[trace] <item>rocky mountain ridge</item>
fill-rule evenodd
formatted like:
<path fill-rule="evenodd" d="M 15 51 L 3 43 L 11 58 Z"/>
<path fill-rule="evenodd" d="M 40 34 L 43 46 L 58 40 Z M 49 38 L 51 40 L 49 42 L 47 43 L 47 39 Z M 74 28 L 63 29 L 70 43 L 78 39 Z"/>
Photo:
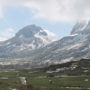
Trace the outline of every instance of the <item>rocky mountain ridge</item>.
<path fill-rule="evenodd" d="M 47 36 L 47 34 L 44 30 L 39 27 L 38 28 L 35 32 L 30 33 L 30 35 L 27 34 L 29 34 L 28 31 L 31 28 L 31 32 L 33 29 L 33 28 L 29 27 L 29 29 L 27 29 L 27 32 L 23 29 L 15 35 L 17 36 L 11 39 L 13 43 L 18 42 L 18 45 L 16 46 L 20 46 L 18 48 L 10 47 L 10 50 L 6 47 L 8 43 L 4 45 L 7 41 L 2 44 L 0 44 L 0 52 L 4 52 L 2 53 L 0 53 L 0 58 L 4 58 L 3 57 L 7 59 L 8 57 L 10 60 L 10 57 L 13 62 L 13 60 L 19 64 L 30 63 L 30 65 L 38 66 L 43 65 L 57 64 L 64 63 L 72 61 L 76 61 L 81 59 L 84 58 L 90 59 L 90 21 L 80 21 L 82 22 L 77 22 L 77 24 L 76 24 L 71 32 L 71 34 L 67 36 L 62 38 L 59 40 L 55 41 L 55 39 L 52 39 L 51 36 L 55 36 L 54 35 L 49 33 Z M 34 49 L 30 48 L 30 47 L 34 47 L 30 44 L 30 46 L 28 49 L 25 45 L 26 49 L 20 51 L 20 48 L 23 44 L 23 42 L 25 42 L 24 44 L 30 43 L 32 42 L 35 43 Z M 49 38 L 48 36 L 49 36 L 51 37 Z M 42 44 L 41 45 L 41 46 L 38 45 Z M 45 43 L 48 42 L 47 44 Z M 5 52 L 2 51 L 4 50 Z M 8 41 L 10 41 L 9 39 Z M 19 51 L 17 51 L 18 49 Z M 34 42 L 33 41 L 34 39 Z M 8 52 L 10 53 L 7 53 Z M 2 63 L 2 60 L 1 61 Z"/>

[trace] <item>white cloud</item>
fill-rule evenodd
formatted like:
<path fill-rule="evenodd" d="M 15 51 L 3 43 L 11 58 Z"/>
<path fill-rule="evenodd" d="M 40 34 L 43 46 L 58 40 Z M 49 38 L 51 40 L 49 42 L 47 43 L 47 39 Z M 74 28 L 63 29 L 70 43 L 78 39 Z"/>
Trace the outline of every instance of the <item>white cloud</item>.
<path fill-rule="evenodd" d="M 15 6 L 13 7 L 19 6 L 28 8 L 32 8 L 35 9 L 36 13 L 34 14 L 34 18 L 45 18 L 52 21 L 74 21 L 78 20 L 89 19 L 90 17 L 90 0 L 0 0 L 0 6 L 5 7 L 11 7 Z"/>
<path fill-rule="evenodd" d="M 53 33 L 48 30 L 43 30 L 48 34 L 48 38 L 54 41 L 58 40 L 58 39 L 57 35 Z"/>
<path fill-rule="evenodd" d="M 3 18 L 3 12 L 1 6 L 0 9 L 0 18 Z"/>
<path fill-rule="evenodd" d="M 74 21 L 88 19 L 90 18 L 90 0 L 31 0 L 27 3 L 25 3 L 26 8 L 27 7 L 34 8 L 38 11 L 37 12 L 35 16 L 35 17 L 39 18 L 38 17 L 42 18 L 46 18 L 50 20 L 57 21 Z"/>
<path fill-rule="evenodd" d="M 3 30 L 3 32 L 0 32 L 0 41 L 8 40 L 9 39 L 13 37 L 14 35 L 14 31 L 13 33 L 14 30 L 10 28 L 6 28 L 8 29 Z"/>
<path fill-rule="evenodd" d="M 27 3 L 25 2 L 30 0 L 0 0 L 0 19 L 4 18 L 4 13 L 3 15 L 5 8 L 12 7 L 10 8 L 20 6 L 24 6 L 24 3 Z"/>

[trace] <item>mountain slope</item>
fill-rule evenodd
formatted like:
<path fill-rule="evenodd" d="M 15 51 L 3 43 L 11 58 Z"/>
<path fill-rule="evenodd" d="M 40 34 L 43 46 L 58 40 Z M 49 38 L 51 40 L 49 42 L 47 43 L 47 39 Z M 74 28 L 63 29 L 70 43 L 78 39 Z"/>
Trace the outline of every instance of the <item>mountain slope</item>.
<path fill-rule="evenodd" d="M 53 40 L 54 35 L 51 33 L 47 34 L 47 31 L 42 29 L 41 28 L 34 25 L 31 25 L 24 28 L 19 31 L 16 35 L 16 36 L 11 39 L 4 42 L 0 44 L 0 58 L 7 58 L 11 59 L 10 61 L 6 60 L 9 62 L 13 61 L 13 62 L 9 64 L 14 64 L 14 60 L 16 64 L 23 64 L 30 63 L 28 64 L 32 66 L 41 65 L 46 66 L 50 64 L 54 64 L 70 62 L 70 61 L 79 60 L 83 58 L 87 58 L 90 59 L 90 21 L 80 21 L 82 22 L 78 22 L 74 27 L 73 30 L 72 30 L 70 35 L 63 38 L 57 41 L 56 42 L 54 38 Z M 20 59 L 17 59 L 18 58 Z M 23 58 L 25 59 L 22 59 Z M 1 61 L 2 63 L 2 60 Z"/>
<path fill-rule="evenodd" d="M 41 58 L 42 62 L 39 63 L 61 63 L 70 61 L 75 60 L 79 60 L 83 58 L 90 58 L 90 21 L 86 22 L 82 21 L 83 22 L 78 22 L 74 27 L 70 35 L 63 38 L 58 41 L 55 42 L 49 45 L 45 48 L 42 50 L 42 52 L 41 56 L 38 56 L 38 58 Z M 41 57 L 42 56 L 44 57 Z"/>
<path fill-rule="evenodd" d="M 12 38 L 6 41 L 0 43 L 0 58 L 7 58 L 12 57 L 14 56 L 15 58 L 15 54 L 17 57 L 17 54 L 19 58 L 24 55 L 24 56 L 28 53 L 28 51 L 30 52 L 35 50 L 41 48 L 45 47 L 46 45 L 56 40 L 56 38 L 54 34 L 46 30 L 44 30 L 40 27 L 35 25 L 29 25 L 25 27 L 18 32 L 16 33 L 15 37 Z M 22 56 L 22 52 L 23 53 L 25 52 L 25 55 L 24 54 Z"/>

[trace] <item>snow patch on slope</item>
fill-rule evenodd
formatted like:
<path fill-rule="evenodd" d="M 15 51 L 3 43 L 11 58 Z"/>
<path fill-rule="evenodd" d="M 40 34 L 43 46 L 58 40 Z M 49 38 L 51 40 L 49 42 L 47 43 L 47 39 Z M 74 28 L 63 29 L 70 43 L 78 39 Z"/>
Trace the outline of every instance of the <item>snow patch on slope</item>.
<path fill-rule="evenodd" d="M 40 30 L 40 32 L 36 33 L 34 36 L 37 38 L 41 39 L 45 45 L 46 45 L 50 43 L 57 40 L 55 37 L 57 36 L 53 33 L 46 30 L 42 30 L 44 31 Z M 42 32 L 46 32 L 48 34 L 46 36 L 44 35 L 39 34 Z"/>
<path fill-rule="evenodd" d="M 72 32 L 71 33 L 71 34 L 75 34 L 83 31 L 86 30 L 87 27 L 89 23 L 89 21 L 79 21 L 75 26 Z"/>
<path fill-rule="evenodd" d="M 48 38 L 52 39 L 52 41 L 56 41 L 57 39 L 55 34 L 51 32 L 47 31 L 49 30 L 43 30 L 48 34 Z"/>

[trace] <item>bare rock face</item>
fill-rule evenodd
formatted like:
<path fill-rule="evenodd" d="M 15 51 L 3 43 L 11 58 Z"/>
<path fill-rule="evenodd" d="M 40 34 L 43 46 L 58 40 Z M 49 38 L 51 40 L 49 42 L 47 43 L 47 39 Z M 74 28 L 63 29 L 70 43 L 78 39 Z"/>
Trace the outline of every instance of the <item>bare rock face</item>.
<path fill-rule="evenodd" d="M 14 58 L 14 59 L 18 58 L 25 58 L 29 57 L 31 59 L 29 59 L 30 61 L 25 62 L 26 66 L 24 65 L 23 67 L 39 65 L 43 65 L 53 64 L 64 63 L 69 62 L 75 60 L 79 60 L 83 58 L 85 58 L 90 59 L 90 21 L 79 21 L 81 22 L 77 22 L 77 23 L 74 27 L 69 36 L 64 37 L 61 39 L 57 41 L 55 41 L 54 34 L 51 33 L 35 25 L 31 25 L 24 28 L 19 31 L 16 35 L 16 36 L 11 39 L 6 41 L 2 43 L 0 43 L 0 58 Z M 22 59 L 21 59 L 20 64 L 21 64 Z M 26 60 L 27 60 L 26 58 L 23 62 Z M 54 41 L 56 42 L 53 42 Z M 15 62 L 16 64 L 16 61 Z"/>
<path fill-rule="evenodd" d="M 80 21 L 79 23 L 78 21 L 71 32 L 72 33 L 68 36 L 64 37 L 61 39 L 57 41 L 52 44 L 47 46 L 43 51 L 42 53 L 43 58 L 41 58 L 42 60 L 41 64 L 42 63 L 53 63 L 51 64 L 56 63 L 63 63 L 68 62 L 74 60 L 79 60 L 83 58 L 90 58 L 90 21 Z"/>
<path fill-rule="evenodd" d="M 6 41 L 0 43 L 0 58 L 3 58 L 14 57 L 12 56 L 17 57 L 17 54 L 19 58 L 23 56 L 23 55 L 20 53 L 25 52 L 25 53 L 24 57 L 26 54 L 27 53 L 34 50 L 45 47 L 47 45 L 56 40 L 56 38 L 54 34 L 46 30 L 45 30 L 38 26 L 34 25 L 29 25 L 23 28 L 18 32 L 16 33 L 15 37 L 12 38 Z"/>

